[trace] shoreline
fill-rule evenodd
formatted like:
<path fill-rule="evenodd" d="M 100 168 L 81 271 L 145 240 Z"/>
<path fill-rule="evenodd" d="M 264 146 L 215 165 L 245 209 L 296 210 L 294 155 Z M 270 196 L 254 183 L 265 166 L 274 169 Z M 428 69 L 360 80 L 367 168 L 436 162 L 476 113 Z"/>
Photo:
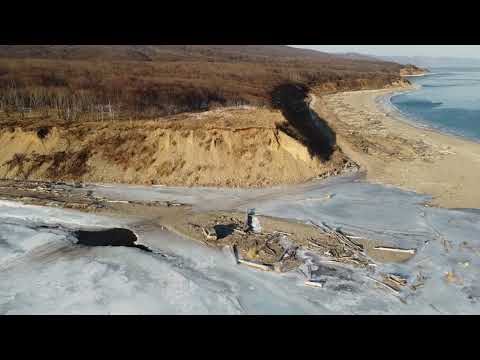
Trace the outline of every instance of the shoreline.
<path fill-rule="evenodd" d="M 392 186 L 432 197 L 431 205 L 447 208 L 480 208 L 480 194 L 475 179 L 480 177 L 480 143 L 456 134 L 446 133 L 438 129 L 420 126 L 396 109 L 393 105 L 389 106 L 389 99 L 399 93 L 415 90 L 413 86 L 407 88 L 403 87 L 340 93 L 322 97 L 326 110 L 323 115 L 336 130 L 338 144 L 349 157 L 360 165 L 361 169 L 366 170 L 366 181 Z"/>
<path fill-rule="evenodd" d="M 395 105 L 390 100 L 395 96 L 404 93 L 418 90 L 421 86 L 414 86 L 414 88 L 403 91 L 396 91 L 383 95 L 378 96 L 375 101 L 380 110 L 391 116 L 395 117 L 397 120 L 417 129 L 429 131 L 439 134 L 453 137 L 460 140 L 471 142 L 476 144 L 480 144 L 480 139 L 478 139 L 452 131 L 447 131 L 429 124 L 427 120 L 420 119 L 416 119 L 403 112 Z"/>

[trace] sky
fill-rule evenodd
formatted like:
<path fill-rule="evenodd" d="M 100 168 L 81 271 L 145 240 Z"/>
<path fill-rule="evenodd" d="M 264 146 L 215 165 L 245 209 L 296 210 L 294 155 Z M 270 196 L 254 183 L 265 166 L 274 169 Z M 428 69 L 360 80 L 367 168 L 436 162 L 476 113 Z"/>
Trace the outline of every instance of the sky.
<path fill-rule="evenodd" d="M 353 52 L 371 55 L 384 56 L 419 56 L 448 57 L 475 58 L 480 59 L 480 45 L 293 45 L 291 46 L 317 50 L 321 51 L 338 53 Z"/>

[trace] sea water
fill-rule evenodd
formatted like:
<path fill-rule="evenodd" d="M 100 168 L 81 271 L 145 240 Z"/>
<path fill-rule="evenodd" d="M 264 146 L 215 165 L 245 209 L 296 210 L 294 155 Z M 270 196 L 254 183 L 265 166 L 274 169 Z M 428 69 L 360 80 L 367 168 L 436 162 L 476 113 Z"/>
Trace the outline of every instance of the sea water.
<path fill-rule="evenodd" d="M 408 77 L 409 81 L 419 86 L 418 90 L 393 96 L 391 100 L 392 105 L 412 120 L 447 133 L 459 135 L 480 142 L 480 68 L 450 68 L 431 68 L 431 73 L 424 76 Z"/>

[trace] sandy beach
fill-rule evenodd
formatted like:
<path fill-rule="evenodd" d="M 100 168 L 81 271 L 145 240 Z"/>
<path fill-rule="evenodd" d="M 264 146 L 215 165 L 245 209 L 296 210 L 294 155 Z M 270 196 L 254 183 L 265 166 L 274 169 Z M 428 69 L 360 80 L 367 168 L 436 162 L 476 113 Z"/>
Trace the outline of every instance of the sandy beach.
<path fill-rule="evenodd" d="M 389 89 L 347 92 L 319 97 L 314 109 L 321 117 L 325 118 L 336 132 L 337 142 L 345 153 L 365 170 L 367 181 L 394 186 L 432 196 L 431 205 L 450 208 L 480 208 L 480 192 L 478 188 L 478 179 L 480 179 L 480 144 L 430 129 L 417 127 L 387 104 L 386 98 L 399 91 L 408 91 L 413 88 L 393 88 Z"/>

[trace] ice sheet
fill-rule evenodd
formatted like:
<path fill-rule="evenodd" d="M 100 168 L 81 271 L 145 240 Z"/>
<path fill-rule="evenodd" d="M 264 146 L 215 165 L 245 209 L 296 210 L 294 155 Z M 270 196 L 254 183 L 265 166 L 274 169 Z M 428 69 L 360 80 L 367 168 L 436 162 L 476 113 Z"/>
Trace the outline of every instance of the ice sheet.
<path fill-rule="evenodd" d="M 278 284 L 278 275 L 258 272 L 250 269 L 235 266 L 223 253 L 204 248 L 166 232 L 157 231 L 141 234 L 141 243 L 155 249 L 156 253 L 148 253 L 134 248 L 102 247 L 89 248 L 73 244 L 69 239 L 70 230 L 84 227 L 111 225 L 112 220 L 107 218 L 33 206 L 17 206 L 3 203 L 0 207 L 0 230 L 4 252 L 0 264 L 0 313 L 6 314 L 194 314 L 287 313 L 324 313 L 330 311 L 311 302 L 304 295 L 314 296 L 311 289 L 304 289 L 299 276 L 293 275 L 284 283 Z M 42 227 L 48 214 L 48 223 L 62 226 L 58 228 Z M 17 255 L 13 261 L 9 255 Z"/>
<path fill-rule="evenodd" d="M 285 274 L 267 273 L 233 264 L 228 256 L 158 229 L 137 233 L 141 243 L 156 251 L 152 254 L 133 248 L 104 247 L 88 248 L 72 244 L 69 238 L 70 230 L 86 227 L 130 226 L 129 222 L 66 210 L 21 205 L 7 202 L 0 202 L 0 313 L 80 313 L 175 314 L 335 314 L 434 314 L 438 313 L 459 314 L 479 313 L 480 288 L 478 284 L 480 264 L 480 216 L 479 212 L 430 208 L 423 205 L 426 197 L 349 178 L 340 178 L 333 181 L 254 191 L 234 190 L 160 188 L 117 186 L 109 188 L 95 188 L 96 192 L 113 199 L 150 200 L 173 200 L 201 205 L 207 198 L 210 207 L 227 205 L 240 210 L 255 208 L 258 215 L 269 215 L 328 223 L 348 231 L 384 241 L 394 246 L 418 248 L 418 254 L 408 263 L 381 265 L 381 270 L 408 275 L 411 282 L 421 273 L 425 279 L 425 285 L 403 301 L 389 291 L 378 287 L 360 272 L 341 267 L 319 265 L 309 271 L 326 282 L 324 288 L 309 288 L 304 285 L 305 276 L 300 272 Z M 447 271 L 455 274 L 451 283 L 445 279 Z"/>

